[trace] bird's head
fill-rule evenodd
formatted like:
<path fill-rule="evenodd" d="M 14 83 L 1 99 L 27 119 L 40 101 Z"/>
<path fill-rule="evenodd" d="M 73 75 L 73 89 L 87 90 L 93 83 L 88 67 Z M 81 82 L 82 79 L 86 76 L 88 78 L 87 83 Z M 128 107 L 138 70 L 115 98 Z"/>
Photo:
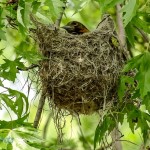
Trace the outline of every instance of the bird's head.
<path fill-rule="evenodd" d="M 89 31 L 84 25 L 79 22 L 76 21 L 72 21 L 66 24 L 66 25 L 61 28 L 63 28 L 69 33 L 74 34 L 78 34 L 76 35 L 80 34 L 83 34 L 87 32 L 89 32 Z"/>

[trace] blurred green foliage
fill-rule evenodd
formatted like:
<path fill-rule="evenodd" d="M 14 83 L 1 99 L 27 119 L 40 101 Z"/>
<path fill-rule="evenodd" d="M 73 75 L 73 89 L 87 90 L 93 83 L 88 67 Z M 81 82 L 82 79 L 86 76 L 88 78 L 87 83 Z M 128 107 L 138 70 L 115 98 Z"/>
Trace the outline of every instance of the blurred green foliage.
<path fill-rule="evenodd" d="M 106 133 L 108 136 L 118 122 L 122 132 L 125 135 L 123 145 L 124 149 L 139 149 L 143 143 L 143 145 L 149 144 L 149 126 L 150 118 L 149 114 L 150 110 L 150 51 L 149 45 L 150 23 L 150 0 L 77 0 L 67 0 L 69 1 L 61 0 L 1 0 L 0 5 L 0 64 L 0 87 L 6 91 L 1 93 L 0 92 L 1 107 L 6 109 L 9 113 L 10 109 L 17 117 L 17 119 L 12 118 L 12 120 L 8 121 L 0 120 L 0 147 L 4 149 L 13 149 L 14 145 L 23 149 L 58 149 L 62 148 L 75 149 L 90 149 L 99 147 L 98 143 L 104 140 Z M 36 64 L 43 58 L 38 52 L 38 47 L 34 40 L 30 36 L 30 29 L 34 29 L 35 27 L 32 22 L 30 15 L 32 14 L 39 22 L 46 24 L 54 24 L 62 11 L 63 11 L 63 7 L 66 7 L 61 23 L 62 26 L 71 20 L 78 20 L 87 26 L 91 31 L 95 29 L 97 25 L 101 20 L 103 14 L 110 13 L 114 19 L 117 28 L 116 4 L 122 6 L 120 13 L 122 17 L 125 33 L 127 39 L 126 43 L 129 51 L 134 55 L 139 52 L 141 54 L 128 61 L 123 70 L 118 90 L 118 94 L 120 101 L 116 107 L 102 116 L 102 120 L 98 115 L 87 116 L 81 117 L 81 123 L 82 129 L 73 121 L 73 126 L 75 128 L 76 135 L 73 140 L 67 136 L 63 144 L 58 144 L 56 137 L 51 138 L 53 134 L 52 127 L 54 130 L 54 124 L 50 123 L 50 129 L 46 139 L 43 139 L 36 130 L 31 127 L 32 124 L 27 122 L 28 115 L 32 116 L 29 105 L 29 97 L 22 92 L 13 89 L 3 84 L 7 82 L 16 82 L 18 73 L 19 74 L 18 68 L 24 69 L 26 64 Z M 132 103 L 128 104 L 123 102 L 123 97 L 128 91 L 132 96 L 130 100 Z M 144 109 L 137 107 L 134 103 L 139 103 L 146 108 Z M 137 139 L 139 132 L 143 135 L 143 139 Z M 134 71 L 135 72 L 134 76 L 129 76 L 128 73 Z M 18 143 L 17 138 L 22 142 L 21 147 Z M 131 139 L 133 143 L 126 141 Z M 67 123 L 69 128 L 72 124 Z M 127 135 L 128 131 L 131 136 Z M 20 129 L 21 126 L 26 127 Z M 33 117 L 30 121 L 33 122 Z M 132 138 L 136 135 L 135 139 Z"/>

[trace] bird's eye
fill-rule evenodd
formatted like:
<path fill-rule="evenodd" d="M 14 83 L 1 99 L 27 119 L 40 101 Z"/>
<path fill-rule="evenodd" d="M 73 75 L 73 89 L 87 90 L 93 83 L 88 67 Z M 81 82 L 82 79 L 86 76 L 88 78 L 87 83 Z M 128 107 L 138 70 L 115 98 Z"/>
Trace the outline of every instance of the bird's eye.
<path fill-rule="evenodd" d="M 77 26 L 79 24 L 76 22 L 71 23 L 75 26 Z"/>

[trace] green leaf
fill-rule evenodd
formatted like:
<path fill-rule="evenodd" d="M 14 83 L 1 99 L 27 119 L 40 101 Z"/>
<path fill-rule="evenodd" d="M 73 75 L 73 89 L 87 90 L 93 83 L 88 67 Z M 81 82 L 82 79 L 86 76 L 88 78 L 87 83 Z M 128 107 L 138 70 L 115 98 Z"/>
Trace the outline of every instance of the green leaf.
<path fill-rule="evenodd" d="M 129 121 L 129 126 L 132 132 L 134 133 L 136 124 L 133 120 L 137 120 L 140 114 L 138 108 L 137 108 L 132 104 L 134 103 L 128 103 L 126 106 L 127 118 L 128 123 Z"/>
<path fill-rule="evenodd" d="M 134 40 L 135 35 L 134 32 L 135 34 L 134 30 L 135 30 L 132 24 L 132 23 L 129 22 L 127 26 L 125 28 L 126 35 L 128 39 L 130 44 L 134 47 L 135 38 Z"/>
<path fill-rule="evenodd" d="M 17 107 L 17 113 L 18 117 L 21 117 L 23 113 L 23 109 L 25 109 L 25 113 L 27 113 L 29 105 L 28 100 L 28 98 L 22 93 L 16 90 L 13 90 L 9 88 L 8 90 L 9 92 L 9 96 L 16 98 L 15 99 L 14 105 L 16 109 Z"/>
<path fill-rule="evenodd" d="M 96 145 L 98 141 L 100 132 L 101 131 L 99 123 L 95 131 L 94 142 L 94 150 L 96 149 Z"/>
<path fill-rule="evenodd" d="M 23 21 L 24 13 L 24 7 L 23 7 L 20 5 L 18 5 L 17 14 L 17 19 L 20 24 L 24 27 L 25 27 L 24 20 Z"/>
<path fill-rule="evenodd" d="M 31 8 L 31 3 L 27 2 L 25 2 L 24 15 L 23 19 L 24 21 L 25 26 L 28 28 L 30 27 L 30 9 L 28 8 Z"/>
<path fill-rule="evenodd" d="M 23 56 L 21 57 L 27 60 L 32 64 L 33 62 L 33 64 L 37 64 L 42 57 L 38 51 L 36 46 L 35 48 L 36 45 L 35 45 L 30 44 L 29 46 L 29 43 L 32 42 L 28 39 L 26 39 L 26 41 L 29 40 L 28 42 L 23 41 L 16 47 L 15 52 L 18 54 L 16 55 Z"/>
<path fill-rule="evenodd" d="M 103 138 L 106 132 L 110 133 L 114 128 L 116 124 L 114 119 L 113 116 L 109 115 L 106 115 L 104 118 L 104 119 L 101 124 L 98 125 L 95 132 L 94 141 L 94 150 L 96 149 L 96 144 L 99 140 L 100 143 Z"/>
<path fill-rule="evenodd" d="M 149 87 L 150 83 L 150 52 L 146 52 L 133 58 L 126 64 L 123 70 L 123 72 L 127 72 L 131 70 L 131 72 L 134 68 L 135 69 L 138 71 L 133 73 L 135 73 L 135 77 L 134 77 L 138 84 L 136 85 L 136 89 L 138 93 L 134 93 L 133 96 L 134 98 L 134 96 L 138 96 L 143 99 L 144 99 L 146 95 L 147 95 L 149 91 L 150 93 L 150 85 Z M 123 90 L 124 91 L 126 87 L 125 88 L 124 79 L 120 85 L 120 88 L 118 94 L 119 94 L 119 98 L 122 99 L 123 94 Z"/>
<path fill-rule="evenodd" d="M 124 67 L 122 71 L 124 72 L 128 72 L 128 71 L 136 68 L 137 69 L 138 69 L 140 65 L 143 58 L 143 55 L 145 54 L 142 54 L 138 55 L 129 60 L 125 66 Z"/>
<path fill-rule="evenodd" d="M 123 19 L 124 27 L 128 26 L 127 25 L 132 19 L 136 14 L 138 4 L 138 0 L 129 0 L 127 4 L 124 6 L 123 7 L 121 10 L 121 12 L 126 13 L 123 15 Z"/>
<path fill-rule="evenodd" d="M 124 114 L 125 114 L 123 110 L 125 109 L 122 107 L 121 108 L 117 116 L 118 117 L 118 121 L 122 126 L 124 119 Z"/>
<path fill-rule="evenodd" d="M 141 112 L 142 118 L 142 122 L 144 120 L 150 123 L 150 115 L 149 114 L 145 112 Z M 148 128 L 150 127 L 148 126 L 147 126 Z"/>
<path fill-rule="evenodd" d="M 28 8 L 31 8 L 31 4 L 30 0 L 29 2 L 23 0 L 19 0 L 18 4 L 17 13 L 17 18 L 19 30 L 22 35 L 24 36 L 22 37 L 26 37 L 28 35 L 26 35 L 28 30 L 30 27 L 30 15 L 31 9 Z"/>
<path fill-rule="evenodd" d="M 13 90 L 9 88 L 8 90 L 9 94 L 0 94 L 1 101 L 2 100 L 3 100 L 7 106 L 8 107 L 15 113 L 18 117 L 19 118 L 23 115 L 27 113 L 28 111 L 29 105 L 27 97 L 22 93 L 18 91 L 14 90 Z M 25 108 L 25 113 L 23 111 Z"/>
<path fill-rule="evenodd" d="M 85 0 L 87 1 L 84 0 L 82 1 L 73 1 L 74 5 L 75 13 L 74 11 L 73 15 L 81 11 L 81 9 L 82 11 L 84 7 L 85 9 L 86 5 L 91 1 L 89 0 Z"/>
<path fill-rule="evenodd" d="M 140 97 L 140 89 L 134 89 L 133 94 L 132 92 L 132 97 L 130 98 L 135 99 Z"/>
<path fill-rule="evenodd" d="M 14 82 L 16 78 L 16 73 L 17 75 L 18 71 L 17 67 L 22 68 L 24 68 L 24 65 L 21 61 L 20 63 L 21 58 L 18 58 L 12 61 L 8 59 L 4 59 L 5 63 L 3 63 L 0 67 L 0 77 L 4 77 L 2 78 L 7 79 Z"/>
<path fill-rule="evenodd" d="M 3 19 L 4 21 L 3 16 L 3 12 L 4 10 L 1 6 L 0 9 L 0 30 L 2 30 L 2 29 L 5 25 L 4 26 L 4 22 Z"/>
<path fill-rule="evenodd" d="M 4 101 L 8 108 L 9 107 L 16 115 L 17 113 L 16 109 L 14 105 L 14 101 L 11 101 L 13 100 L 9 98 L 9 95 L 5 94 L 0 94 L 0 99 Z"/>
<path fill-rule="evenodd" d="M 45 5 L 49 7 L 50 12 L 51 12 L 54 19 L 53 22 L 57 17 L 57 13 L 55 12 L 55 8 L 54 4 L 52 0 L 46 0 L 45 3 Z"/>
<path fill-rule="evenodd" d="M 118 93 L 119 99 L 121 102 L 123 98 L 127 88 L 129 87 L 125 84 L 127 83 L 133 85 L 134 83 L 134 78 L 127 76 L 121 76 L 120 81 L 120 83 L 118 89 Z"/>
<path fill-rule="evenodd" d="M 44 0 L 43 2 L 42 0 L 40 6 L 37 6 L 40 4 L 37 4 L 36 3 L 35 8 L 33 8 L 33 11 L 37 11 L 36 14 L 37 18 L 38 16 L 39 21 L 40 21 L 45 24 L 54 23 L 59 16 L 62 11 L 62 7 L 64 7 L 65 6 L 62 0 Z M 33 4 L 31 5 L 33 6 Z M 37 10 L 38 8 L 38 12 Z"/>
<path fill-rule="evenodd" d="M 4 121 L 0 121 L 0 125 L 2 123 L 4 125 L 10 124 L 13 125 L 15 124 L 17 126 L 12 126 L 15 128 L 7 129 L 1 129 L 0 132 L 1 137 L 0 138 L 0 148 L 4 148 L 8 150 L 11 149 L 16 149 L 21 150 L 19 149 L 26 150 L 26 149 L 33 150 L 40 150 L 38 149 L 48 150 L 51 148 L 44 146 L 44 142 L 45 142 L 39 135 L 39 131 L 36 129 L 30 126 L 22 127 L 24 126 L 24 122 L 21 123 L 23 124 L 18 124 L 18 127 L 17 125 L 16 120 L 14 121 L 9 121 L 11 122 Z M 27 117 L 25 115 L 25 117 L 21 119 L 23 120 Z M 21 143 L 21 144 L 18 142 L 19 140 Z M 4 127 L 3 125 L 2 127 Z"/>
<path fill-rule="evenodd" d="M 142 4 L 141 7 L 138 12 L 143 12 L 149 14 L 150 14 L 150 4 L 149 0 L 145 0 L 145 3 Z"/>
<path fill-rule="evenodd" d="M 30 127 L 31 125 L 31 123 L 29 123 L 25 122 L 25 121 L 29 115 L 30 114 L 27 114 L 21 118 L 14 120 L 8 121 L 0 120 L 0 130 L 1 128 L 0 133 L 1 135 L 4 131 L 5 134 L 5 131 L 7 135 L 9 130 L 5 130 L 7 129 L 13 129 L 19 127 L 25 126 Z"/>
<path fill-rule="evenodd" d="M 150 92 L 150 68 L 148 71 L 140 72 L 138 72 L 135 78 L 136 79 L 138 80 L 138 87 L 140 90 L 141 97 L 143 98 L 148 94 L 146 93 Z"/>
<path fill-rule="evenodd" d="M 150 33 L 150 23 L 145 21 L 145 20 L 140 18 L 140 16 L 137 16 L 133 18 L 132 23 L 138 28 L 139 28 L 148 33 Z"/>
<path fill-rule="evenodd" d="M 141 131 L 143 135 L 144 143 L 147 141 L 149 134 L 148 132 L 150 128 L 149 127 L 148 122 L 150 122 L 150 115 L 146 113 L 139 110 L 140 113 L 139 114 L 138 119 L 137 128 L 141 128 Z"/>
<path fill-rule="evenodd" d="M 37 132 L 37 130 L 32 127 L 33 128 L 29 127 L 31 128 L 27 127 L 29 128 L 19 127 L 21 128 L 17 128 L 11 131 L 11 134 L 10 132 L 9 136 L 14 139 L 13 142 L 13 144 L 15 144 L 17 148 L 22 149 L 24 149 L 24 147 L 27 149 L 37 150 L 37 148 L 40 149 L 47 149 L 43 146 L 45 145 L 40 143 L 44 143 L 44 140 L 39 136 L 39 132 Z M 22 142 L 22 144 L 18 146 L 18 140 L 21 140 Z"/>
<path fill-rule="evenodd" d="M 123 2 L 125 0 L 107 0 L 106 2 L 105 0 L 104 10 L 106 11 L 108 9 L 113 7 L 117 4 L 119 4 Z"/>
<path fill-rule="evenodd" d="M 32 3 L 32 9 L 33 7 L 32 12 L 35 14 L 37 12 L 39 7 L 40 7 L 41 3 L 42 2 L 34 1 Z"/>
<path fill-rule="evenodd" d="M 126 64 L 123 70 L 123 72 L 128 72 L 130 70 L 137 69 L 137 72 L 135 76 L 135 80 L 138 81 L 137 88 L 138 90 L 139 88 L 140 93 L 140 97 L 144 98 L 147 94 L 149 91 L 150 93 L 150 85 L 149 87 L 150 83 L 150 52 L 146 52 L 133 58 Z M 123 84 L 121 89 L 125 90 L 124 89 L 124 84 Z M 120 96 L 122 96 L 122 94 L 124 93 L 120 92 Z"/>
<path fill-rule="evenodd" d="M 144 104 L 146 108 L 146 111 L 147 109 L 150 114 L 150 93 L 149 91 L 142 101 L 142 104 Z"/>
<path fill-rule="evenodd" d="M 115 5 L 123 2 L 123 0 L 95 0 L 99 3 L 100 7 L 100 10 L 102 14 L 110 8 L 114 7 Z"/>
<path fill-rule="evenodd" d="M 19 34 L 20 32 L 22 34 L 22 38 L 24 38 L 25 39 L 27 35 L 27 29 L 23 26 L 21 25 L 23 24 L 18 23 Z"/>
<path fill-rule="evenodd" d="M 2 81 L 0 79 L 0 86 L 4 87 L 2 86 L 4 86 Z"/>
<path fill-rule="evenodd" d="M 147 133 L 149 129 L 148 121 L 149 123 L 150 121 L 150 115 L 147 113 L 143 112 L 137 107 L 132 103 L 128 103 L 126 106 L 127 118 L 128 123 L 129 121 L 129 126 L 132 132 L 134 133 L 135 129 L 141 128 L 141 130 L 143 134 L 144 141 L 145 141 L 147 137 Z M 135 120 L 137 121 L 134 121 Z"/>
<path fill-rule="evenodd" d="M 49 7 L 49 10 L 50 16 L 53 21 L 54 23 L 58 17 L 60 12 L 61 12 L 61 8 L 65 5 L 64 4 L 62 1 L 58 0 L 45 0 L 45 1 L 44 5 Z"/>
<path fill-rule="evenodd" d="M 138 82 L 138 87 L 140 90 L 141 97 L 144 98 L 145 94 L 146 96 L 149 91 L 150 93 L 150 52 L 145 52 L 143 56 L 140 64 L 139 65 L 139 71 L 135 77 L 135 78 Z"/>
<path fill-rule="evenodd" d="M 0 55 L 2 55 L 5 48 L 1 49 L 0 50 Z"/>
<path fill-rule="evenodd" d="M 11 143 L 8 143 L 7 146 L 7 150 L 13 150 L 13 147 Z"/>
<path fill-rule="evenodd" d="M 13 138 L 12 140 L 12 138 L 7 138 L 8 135 L 10 131 L 9 129 L 2 129 L 1 127 L 0 132 L 0 148 L 2 149 L 3 148 L 5 150 L 7 149 L 7 145 L 8 143 L 12 143 Z M 0 122 L 0 127 L 1 125 L 1 120 Z"/>
<path fill-rule="evenodd" d="M 6 42 L 6 38 L 5 34 L 6 32 L 2 30 L 0 30 L 0 40 L 5 40 Z"/>

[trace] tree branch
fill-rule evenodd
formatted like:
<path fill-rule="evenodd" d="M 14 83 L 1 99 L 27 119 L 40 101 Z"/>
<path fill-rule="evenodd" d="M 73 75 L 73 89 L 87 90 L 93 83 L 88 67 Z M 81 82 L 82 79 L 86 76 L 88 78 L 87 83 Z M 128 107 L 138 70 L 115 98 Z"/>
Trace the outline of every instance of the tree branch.
<path fill-rule="evenodd" d="M 121 137 L 120 134 L 120 133 L 118 129 L 117 128 L 119 127 L 116 127 L 116 129 L 115 127 L 111 133 L 112 141 L 113 145 L 112 143 L 112 148 L 116 150 L 122 150 L 122 148 L 121 141 L 117 140 Z"/>
<path fill-rule="evenodd" d="M 121 46 L 124 47 L 126 44 L 125 31 L 123 26 L 123 22 L 121 12 L 120 14 L 121 7 L 118 3 L 116 6 L 116 14 L 117 20 L 118 30 L 118 34 Z"/>
<path fill-rule="evenodd" d="M 132 58 L 131 57 L 132 55 L 130 51 L 128 51 L 126 41 L 125 30 L 123 25 L 122 14 L 120 13 L 121 7 L 118 3 L 116 6 L 116 15 L 117 19 L 118 31 L 118 35 L 121 47 L 124 51 L 123 52 L 124 55 L 126 59 Z"/>
<path fill-rule="evenodd" d="M 40 118 L 41 118 L 42 111 L 45 103 L 46 96 L 46 92 L 45 88 L 43 88 L 41 96 L 39 102 L 36 114 L 34 121 L 33 127 L 36 128 L 38 127 Z"/>
<path fill-rule="evenodd" d="M 65 10 L 66 6 L 67 0 L 65 0 L 64 3 L 64 7 L 62 7 L 62 11 L 59 16 L 55 23 L 55 27 L 58 28 L 60 27 L 60 24 Z"/>

